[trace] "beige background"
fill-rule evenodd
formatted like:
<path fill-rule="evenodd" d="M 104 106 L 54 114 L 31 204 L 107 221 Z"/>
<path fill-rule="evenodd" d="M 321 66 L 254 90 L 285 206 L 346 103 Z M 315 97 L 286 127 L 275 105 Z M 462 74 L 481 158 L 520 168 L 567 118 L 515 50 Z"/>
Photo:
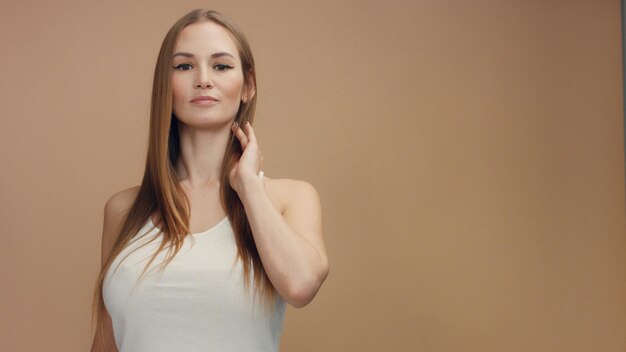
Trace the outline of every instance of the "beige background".
<path fill-rule="evenodd" d="M 99 264 L 103 206 L 112 193 L 139 184 L 146 152 L 151 79 L 160 43 L 172 22 L 193 8 L 213 8 L 233 18 L 249 37 L 259 70 L 259 104 L 255 125 L 268 177 L 303 179 L 315 185 L 322 199 L 325 238 L 331 262 L 331 273 L 315 300 L 303 309 L 288 309 L 280 351 L 626 351 L 626 226 L 620 18 L 620 1 L 329 1 L 132 1 L 64 1 L 22 3 L 0 2 L 0 94 L 3 112 L 0 151 L 4 166 L 0 174 L 1 210 L 0 282 L 0 351 L 86 351 L 90 345 L 90 302 Z"/>

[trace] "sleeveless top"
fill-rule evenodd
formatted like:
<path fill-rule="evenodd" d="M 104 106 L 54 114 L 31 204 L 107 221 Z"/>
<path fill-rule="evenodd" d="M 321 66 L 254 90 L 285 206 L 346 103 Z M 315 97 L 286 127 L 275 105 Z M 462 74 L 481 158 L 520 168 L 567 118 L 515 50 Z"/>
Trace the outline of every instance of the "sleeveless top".
<path fill-rule="evenodd" d="M 159 271 L 168 251 L 168 245 L 159 253 L 138 283 L 139 277 L 145 266 L 162 242 L 162 234 L 150 218 L 115 259 L 105 275 L 103 283 L 103 299 L 112 321 L 114 338 L 119 352 L 201 351 L 274 352 L 278 351 L 285 313 L 285 303 L 278 294 L 274 311 L 268 312 L 259 298 L 254 295 L 254 282 L 250 280 L 250 290 L 245 292 L 242 263 L 237 258 L 237 246 L 229 218 L 225 217 L 211 229 L 185 237 L 182 247 L 163 272 Z M 154 238 L 157 239 L 140 247 Z"/>

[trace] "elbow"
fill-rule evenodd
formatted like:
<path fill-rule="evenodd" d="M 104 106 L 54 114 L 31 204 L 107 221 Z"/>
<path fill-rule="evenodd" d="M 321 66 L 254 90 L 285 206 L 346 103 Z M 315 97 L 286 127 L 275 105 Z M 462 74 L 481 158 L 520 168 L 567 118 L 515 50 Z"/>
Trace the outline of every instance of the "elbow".
<path fill-rule="evenodd" d="M 309 304 L 313 300 L 329 273 L 329 268 L 327 264 L 313 279 L 305 280 L 300 284 L 292 286 L 289 292 L 287 301 L 293 308 L 301 308 Z"/>
<path fill-rule="evenodd" d="M 311 285 L 306 286 L 298 289 L 295 288 L 291 290 L 288 296 L 287 302 L 294 308 L 301 308 L 309 304 L 317 294 L 317 289 Z"/>

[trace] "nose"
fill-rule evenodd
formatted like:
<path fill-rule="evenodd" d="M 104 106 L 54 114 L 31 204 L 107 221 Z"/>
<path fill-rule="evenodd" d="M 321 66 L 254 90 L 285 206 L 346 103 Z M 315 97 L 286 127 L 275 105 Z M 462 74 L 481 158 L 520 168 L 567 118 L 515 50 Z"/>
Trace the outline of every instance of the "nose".
<path fill-rule="evenodd" d="M 208 88 L 213 86 L 212 78 L 210 76 L 210 69 L 208 69 L 204 67 L 200 67 L 197 71 L 198 72 L 196 76 L 196 81 L 194 85 L 197 88 Z"/>

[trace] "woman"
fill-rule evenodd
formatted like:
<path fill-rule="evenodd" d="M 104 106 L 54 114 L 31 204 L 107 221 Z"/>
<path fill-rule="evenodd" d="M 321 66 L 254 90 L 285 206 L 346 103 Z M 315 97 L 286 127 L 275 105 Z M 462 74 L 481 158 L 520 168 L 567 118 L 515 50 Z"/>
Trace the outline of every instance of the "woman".
<path fill-rule="evenodd" d="M 166 34 L 157 60 L 153 84 L 148 155 L 142 184 L 114 194 L 105 205 L 102 241 L 102 267 L 96 286 L 93 311 L 98 324 L 91 351 L 278 351 L 286 303 L 298 308 L 311 302 L 328 274 L 329 266 L 321 231 L 321 207 L 315 187 L 304 181 L 265 178 L 261 170 L 263 159 L 252 125 L 256 102 L 256 71 L 252 54 L 246 38 L 234 23 L 215 11 L 195 10 L 180 18 Z M 256 309 L 257 297 L 265 309 Z"/>

